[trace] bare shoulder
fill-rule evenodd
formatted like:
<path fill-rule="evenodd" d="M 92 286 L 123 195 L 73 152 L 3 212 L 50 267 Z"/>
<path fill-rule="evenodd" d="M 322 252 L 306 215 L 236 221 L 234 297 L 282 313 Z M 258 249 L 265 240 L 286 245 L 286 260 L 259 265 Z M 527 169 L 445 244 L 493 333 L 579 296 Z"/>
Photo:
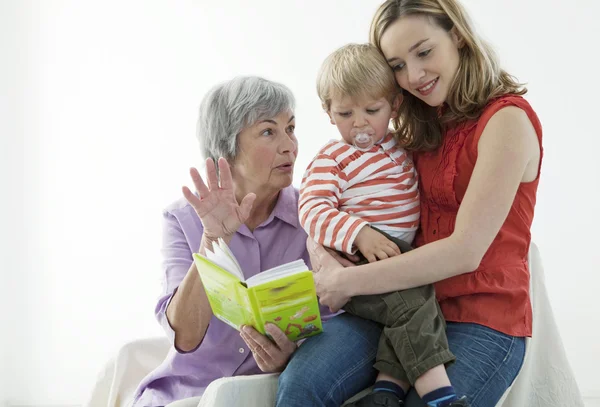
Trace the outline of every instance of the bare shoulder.
<path fill-rule="evenodd" d="M 480 149 L 482 144 L 491 143 L 495 145 L 505 145 L 505 147 L 535 149 L 539 144 L 538 138 L 532 123 L 524 110 L 515 106 L 507 106 L 497 111 L 490 119 L 486 125 L 479 141 Z"/>
<path fill-rule="evenodd" d="M 527 113 L 521 108 L 514 106 L 508 106 L 499 110 L 490 118 L 483 131 L 478 144 L 478 151 L 480 155 L 501 155 L 505 153 L 505 157 L 512 159 L 523 160 L 526 167 L 523 181 L 535 179 L 540 158 L 540 143 L 534 127 Z"/>

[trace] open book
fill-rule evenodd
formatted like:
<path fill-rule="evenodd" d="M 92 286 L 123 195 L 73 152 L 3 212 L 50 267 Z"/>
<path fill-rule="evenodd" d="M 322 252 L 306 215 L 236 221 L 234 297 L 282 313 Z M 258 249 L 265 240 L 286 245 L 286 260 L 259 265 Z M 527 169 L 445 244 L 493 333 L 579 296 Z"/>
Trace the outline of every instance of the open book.
<path fill-rule="evenodd" d="M 217 243 L 213 243 L 213 251 L 206 250 L 206 256 L 194 252 L 194 259 L 214 315 L 221 320 L 234 328 L 239 330 L 242 325 L 252 325 L 258 332 L 265 334 L 264 325 L 269 322 L 276 324 L 293 341 L 314 335 L 322 331 L 322 323 L 312 273 L 302 259 L 267 270 L 247 279 L 244 278 L 241 266 L 225 242 L 220 238 Z"/>

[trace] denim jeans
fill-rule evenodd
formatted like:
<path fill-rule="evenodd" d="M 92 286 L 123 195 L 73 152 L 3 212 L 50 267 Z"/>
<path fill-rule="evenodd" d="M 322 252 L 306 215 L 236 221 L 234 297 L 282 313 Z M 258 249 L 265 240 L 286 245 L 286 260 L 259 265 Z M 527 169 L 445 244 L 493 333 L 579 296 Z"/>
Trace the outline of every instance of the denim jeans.
<path fill-rule="evenodd" d="M 516 377 L 522 365 L 525 354 L 525 339 L 507 335 L 481 325 L 468 323 L 457 323 L 447 322 L 447 336 L 450 349 L 457 358 L 456 362 L 447 368 L 447 372 L 451 382 L 459 396 L 466 395 L 472 407 L 495 407 L 497 403 Z M 412 388 L 406 398 L 406 407 L 424 407 L 425 405 Z"/>
<path fill-rule="evenodd" d="M 324 323 L 323 333 L 307 339 L 292 356 L 284 372 L 280 375 L 276 407 L 294 407 L 319 406 L 338 407 L 346 400 L 363 389 L 374 383 L 377 373 L 373 366 L 382 330 L 380 324 L 345 313 L 332 318 Z"/>

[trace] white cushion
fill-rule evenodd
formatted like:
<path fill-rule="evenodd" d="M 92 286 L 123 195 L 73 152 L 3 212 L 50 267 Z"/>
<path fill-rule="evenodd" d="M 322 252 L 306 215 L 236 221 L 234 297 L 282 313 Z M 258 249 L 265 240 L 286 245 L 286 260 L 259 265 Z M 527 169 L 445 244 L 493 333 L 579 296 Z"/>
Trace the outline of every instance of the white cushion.
<path fill-rule="evenodd" d="M 512 387 L 507 390 L 497 407 L 583 407 L 584 405 L 565 353 L 546 290 L 544 272 L 538 248 L 532 242 L 529 254 L 529 263 L 531 274 L 531 294 L 533 313 L 533 337 L 526 340 L 526 352 L 524 364 Z M 166 338 L 153 338 L 131 342 L 124 346 L 115 358 L 110 361 L 100 375 L 87 405 L 93 407 L 124 407 L 129 405 L 138 383 L 153 369 L 163 361 L 169 349 L 169 344 Z M 168 407 L 230 407 L 240 405 L 247 407 L 262 407 L 274 405 L 277 388 L 278 375 L 274 374 L 229 377 L 216 380 L 208 386 L 202 398 L 194 398 L 171 403 Z"/>

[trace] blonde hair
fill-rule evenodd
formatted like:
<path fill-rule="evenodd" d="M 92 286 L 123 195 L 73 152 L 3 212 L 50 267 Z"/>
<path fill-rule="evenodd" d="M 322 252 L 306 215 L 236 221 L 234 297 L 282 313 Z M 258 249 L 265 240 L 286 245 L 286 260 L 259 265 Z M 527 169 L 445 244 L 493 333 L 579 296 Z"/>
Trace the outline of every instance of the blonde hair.
<path fill-rule="evenodd" d="M 321 67 L 317 79 L 317 92 L 325 111 L 329 111 L 332 99 L 336 97 L 361 97 L 366 96 L 374 98 L 386 97 L 391 102 L 400 89 L 396 82 L 394 75 L 381 52 L 371 44 L 348 44 L 335 51 L 326 58 Z"/>
<path fill-rule="evenodd" d="M 527 89 L 513 77 L 500 68 L 497 58 L 493 50 L 473 29 L 467 13 L 457 0 L 388 0 L 379 7 L 372 21 L 370 31 L 370 41 L 381 51 L 381 38 L 390 25 L 404 16 L 417 15 L 429 17 L 432 22 L 449 33 L 452 29 L 460 40 L 459 55 L 459 65 L 448 95 L 445 108 L 441 112 L 438 108 L 429 106 L 406 91 L 397 118 L 393 120 L 398 140 L 405 148 L 413 150 L 433 150 L 442 144 L 442 126 L 478 118 L 490 100 L 508 94 L 524 95 Z"/>

